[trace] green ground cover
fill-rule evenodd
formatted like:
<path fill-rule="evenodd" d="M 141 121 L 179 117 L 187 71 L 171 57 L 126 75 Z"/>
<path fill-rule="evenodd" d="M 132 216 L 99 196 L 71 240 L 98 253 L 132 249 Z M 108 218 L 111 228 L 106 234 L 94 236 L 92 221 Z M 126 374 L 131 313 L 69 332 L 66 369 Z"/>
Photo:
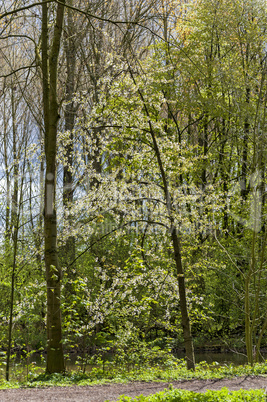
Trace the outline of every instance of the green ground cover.
<path fill-rule="evenodd" d="M 242 401 L 261 402 L 266 402 L 266 393 L 262 390 L 242 390 L 230 392 L 226 387 L 218 391 L 208 391 L 205 393 L 197 393 L 190 391 L 186 391 L 177 389 L 173 390 L 166 390 L 150 396 L 139 396 L 135 398 L 128 397 L 122 396 L 120 399 L 121 402 L 128 402 L 132 401 L 145 402 L 208 402 L 238 402 Z"/>
<path fill-rule="evenodd" d="M 145 368 L 138 367 L 127 370 L 112 366 L 112 362 L 110 365 L 94 367 L 89 371 L 84 373 L 79 370 L 74 371 L 63 374 L 52 374 L 54 375 L 39 374 L 38 368 L 28 371 L 28 375 L 24 372 L 23 376 L 21 371 L 13 374 L 13 380 L 8 382 L 4 380 L 4 374 L 0 380 L 0 389 L 8 388 L 29 387 L 60 386 L 81 385 L 89 385 L 114 382 L 115 383 L 124 383 L 132 381 L 152 381 L 165 382 L 178 380 L 205 379 L 216 379 L 231 378 L 239 376 L 248 376 L 267 375 L 267 362 L 256 364 L 253 366 L 248 365 L 236 366 L 232 364 L 226 365 L 218 365 L 217 363 L 209 364 L 202 362 L 196 365 L 196 371 L 191 371 L 186 369 L 186 363 L 182 360 L 178 360 L 172 363 L 170 367 L 143 367 Z"/>

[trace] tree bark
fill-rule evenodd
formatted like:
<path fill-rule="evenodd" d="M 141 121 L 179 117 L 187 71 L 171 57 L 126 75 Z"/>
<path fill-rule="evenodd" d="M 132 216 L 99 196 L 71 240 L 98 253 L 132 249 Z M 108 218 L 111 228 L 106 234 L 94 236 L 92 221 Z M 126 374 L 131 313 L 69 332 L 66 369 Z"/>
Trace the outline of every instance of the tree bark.
<path fill-rule="evenodd" d="M 56 177 L 57 124 L 59 119 L 57 97 L 57 74 L 58 60 L 63 23 L 64 11 L 64 0 L 57 7 L 56 19 L 54 29 L 50 54 L 48 54 L 48 12 L 47 3 L 42 4 L 42 62 L 43 84 L 43 103 L 45 135 L 45 152 L 46 168 L 44 202 L 44 224 L 45 246 L 45 257 L 47 292 L 47 362 L 46 373 L 65 372 L 65 367 L 62 340 L 61 315 L 61 272 L 58 260 L 57 239 L 57 223 L 55 199 Z"/>

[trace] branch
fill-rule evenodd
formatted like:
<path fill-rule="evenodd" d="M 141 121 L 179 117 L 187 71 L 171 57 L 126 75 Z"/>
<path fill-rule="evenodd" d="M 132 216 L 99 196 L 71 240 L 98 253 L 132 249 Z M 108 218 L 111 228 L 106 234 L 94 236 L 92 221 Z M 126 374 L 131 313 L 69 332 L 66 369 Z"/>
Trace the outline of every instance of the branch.
<path fill-rule="evenodd" d="M 26 70 L 34 67 L 38 67 L 34 64 L 33 64 L 29 66 L 24 66 L 17 69 L 5 75 L 0 75 L 0 78 L 6 78 L 12 75 L 17 73 L 18 72 L 22 70 Z"/>
<path fill-rule="evenodd" d="M 182 45 L 178 45 L 178 44 L 165 39 L 165 38 L 160 35 L 156 33 L 150 28 L 137 21 L 124 21 L 114 20 L 107 18 L 97 16 L 87 11 L 82 10 L 78 8 L 65 3 L 58 0 L 47 0 L 39 2 L 10 11 L 7 12 L 0 15 L 0 20 L 10 15 L 16 14 L 22 11 L 27 10 L 34 7 L 55 2 L 60 5 L 64 6 L 72 10 L 89 17 L 96 19 L 100 21 L 107 22 L 111 23 L 115 25 L 127 25 L 128 28 L 131 25 L 135 25 L 144 29 L 150 32 L 154 36 L 164 42 L 178 49 L 185 55 L 201 74 L 205 77 L 205 73 L 200 69 L 198 64 L 193 61 L 183 48 Z"/>
<path fill-rule="evenodd" d="M 19 13 L 21 11 L 27 10 L 37 6 L 54 2 L 54 0 L 48 0 L 44 1 L 31 4 L 27 6 L 21 7 L 17 9 L 0 14 L 0 20 L 10 15 L 13 15 Z"/>
<path fill-rule="evenodd" d="M 11 35 L 1 36 L 0 35 L 0 40 L 3 40 L 11 38 L 26 38 L 33 42 L 36 46 L 36 44 L 35 40 L 27 35 L 23 34 L 20 35 L 16 34 L 9 34 Z"/>
<path fill-rule="evenodd" d="M 72 266 L 77 260 L 90 250 L 93 246 L 101 241 L 113 233 L 124 228 L 132 223 L 145 222 L 148 224 L 153 224 L 157 225 L 162 226 L 169 230 L 169 227 L 161 222 L 154 221 L 150 221 L 145 219 L 140 219 L 138 220 L 130 221 L 120 226 L 113 229 L 96 240 L 92 243 L 81 253 L 68 265 L 68 268 Z"/>

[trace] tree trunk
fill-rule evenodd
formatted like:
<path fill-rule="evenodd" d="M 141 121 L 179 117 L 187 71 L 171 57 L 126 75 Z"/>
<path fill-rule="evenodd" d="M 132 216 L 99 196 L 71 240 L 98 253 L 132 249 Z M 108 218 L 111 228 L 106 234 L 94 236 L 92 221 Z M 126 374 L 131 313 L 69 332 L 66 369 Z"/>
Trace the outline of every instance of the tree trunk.
<path fill-rule="evenodd" d="M 188 312 L 186 294 L 186 290 L 184 273 L 182 265 L 181 255 L 178 235 L 176 227 L 171 227 L 171 234 L 174 253 L 174 258 L 175 262 L 178 282 L 180 301 L 180 308 L 182 319 L 182 324 L 184 341 L 186 353 L 187 368 L 195 370 L 195 360 L 193 342 L 193 338 L 192 338 L 190 321 Z"/>
<path fill-rule="evenodd" d="M 43 84 L 43 96 L 45 139 L 45 148 L 46 170 L 45 183 L 44 208 L 45 259 L 47 290 L 47 362 L 46 373 L 65 372 L 65 367 L 62 340 L 61 317 L 61 272 L 58 261 L 57 240 L 57 223 L 55 199 L 56 177 L 57 124 L 59 119 L 57 97 L 57 71 L 63 22 L 64 12 L 64 0 L 57 7 L 57 11 L 50 53 L 48 56 L 48 10 L 47 3 L 42 4 L 42 62 Z"/>
<path fill-rule="evenodd" d="M 66 213 L 73 202 L 73 177 L 72 173 L 73 161 L 73 154 L 74 150 L 73 145 L 73 132 L 76 112 L 73 101 L 75 78 L 76 59 L 74 37 L 74 23 L 72 15 L 73 11 L 68 8 L 67 15 L 67 21 L 65 45 L 67 73 L 66 82 L 66 100 L 67 102 L 65 112 L 65 130 L 70 132 L 70 140 L 66 146 L 66 157 L 67 163 L 64 167 L 63 172 L 63 205 Z M 63 264 L 68 267 L 75 259 L 75 250 L 76 248 L 74 236 L 70 236 L 66 239 L 66 243 L 62 249 L 62 256 Z M 70 294 L 73 292 L 73 287 L 71 286 L 70 279 L 75 279 L 72 274 L 73 270 L 69 270 L 68 275 L 69 280 L 66 285 L 67 293 Z M 73 217 L 68 214 L 66 218 L 71 226 Z M 70 5 L 72 5 L 72 1 L 70 1 Z"/>
<path fill-rule="evenodd" d="M 193 342 L 191 331 L 190 320 L 188 312 L 187 304 L 186 289 L 184 277 L 179 240 L 177 229 L 174 224 L 175 221 L 173 204 L 170 192 L 166 173 L 161 156 L 156 137 L 151 120 L 149 119 L 148 123 L 149 125 L 149 129 L 160 173 L 162 180 L 167 214 L 170 222 L 171 237 L 172 241 L 178 283 L 180 302 L 180 309 L 182 320 L 183 333 L 187 364 L 187 368 L 194 370 L 195 368 L 195 360 Z M 146 102 L 140 89 L 138 92 L 144 106 L 145 112 L 148 118 L 150 117 Z M 130 69 L 130 73 L 134 83 L 136 83 L 133 75 Z"/>
<path fill-rule="evenodd" d="M 177 229 L 174 224 L 173 207 L 172 200 L 170 195 L 168 182 L 158 146 L 156 138 L 151 122 L 149 122 L 151 135 L 157 160 L 163 183 L 164 192 L 167 211 L 170 222 L 171 237 L 172 241 L 174 255 L 174 259 L 176 266 L 176 270 L 178 283 L 180 302 L 180 310 L 182 319 L 182 323 L 183 333 L 187 364 L 187 368 L 194 370 L 195 368 L 195 358 L 194 353 L 193 340 L 191 332 L 190 320 L 188 312 L 185 281 L 183 268 L 182 263 L 180 247 L 178 234 Z"/>
<path fill-rule="evenodd" d="M 17 135 L 16 124 L 16 115 L 14 95 L 12 87 L 11 98 L 12 120 L 13 146 L 13 162 L 14 166 L 13 177 L 13 189 L 12 198 L 11 213 L 10 232 L 10 236 L 12 240 L 13 245 L 12 250 L 12 259 L 13 257 L 12 266 L 11 283 L 10 306 L 9 316 L 8 335 L 7 360 L 6 361 L 6 380 L 9 381 L 10 363 L 12 343 L 13 312 L 14 310 L 15 283 L 16 277 L 17 252 L 18 244 L 19 219 L 18 206 L 18 190 L 19 192 L 18 176 L 19 172 L 18 167 L 17 140 L 18 141 Z M 22 204 L 22 187 L 21 185 L 20 194 L 20 207 Z"/>

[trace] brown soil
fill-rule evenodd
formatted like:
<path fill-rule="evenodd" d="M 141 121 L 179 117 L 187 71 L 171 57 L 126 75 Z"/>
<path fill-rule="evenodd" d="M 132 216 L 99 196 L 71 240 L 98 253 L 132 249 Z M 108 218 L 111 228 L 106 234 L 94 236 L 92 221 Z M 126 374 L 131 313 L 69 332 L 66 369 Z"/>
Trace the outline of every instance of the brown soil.
<path fill-rule="evenodd" d="M 31 389 L 12 389 L 0 390 L 0 402 L 11 401 L 48 401 L 99 402 L 103 402 L 107 400 L 116 401 L 122 394 L 133 397 L 140 395 L 147 395 L 156 393 L 169 387 L 170 383 L 175 388 L 185 389 L 197 392 L 204 392 L 207 390 L 218 390 L 226 386 L 229 390 L 250 389 L 262 389 L 267 390 L 267 377 L 259 376 L 248 376 L 229 379 L 175 381 L 167 383 L 141 382 L 133 382 L 126 384 L 112 384 L 89 386 L 58 387 Z"/>

